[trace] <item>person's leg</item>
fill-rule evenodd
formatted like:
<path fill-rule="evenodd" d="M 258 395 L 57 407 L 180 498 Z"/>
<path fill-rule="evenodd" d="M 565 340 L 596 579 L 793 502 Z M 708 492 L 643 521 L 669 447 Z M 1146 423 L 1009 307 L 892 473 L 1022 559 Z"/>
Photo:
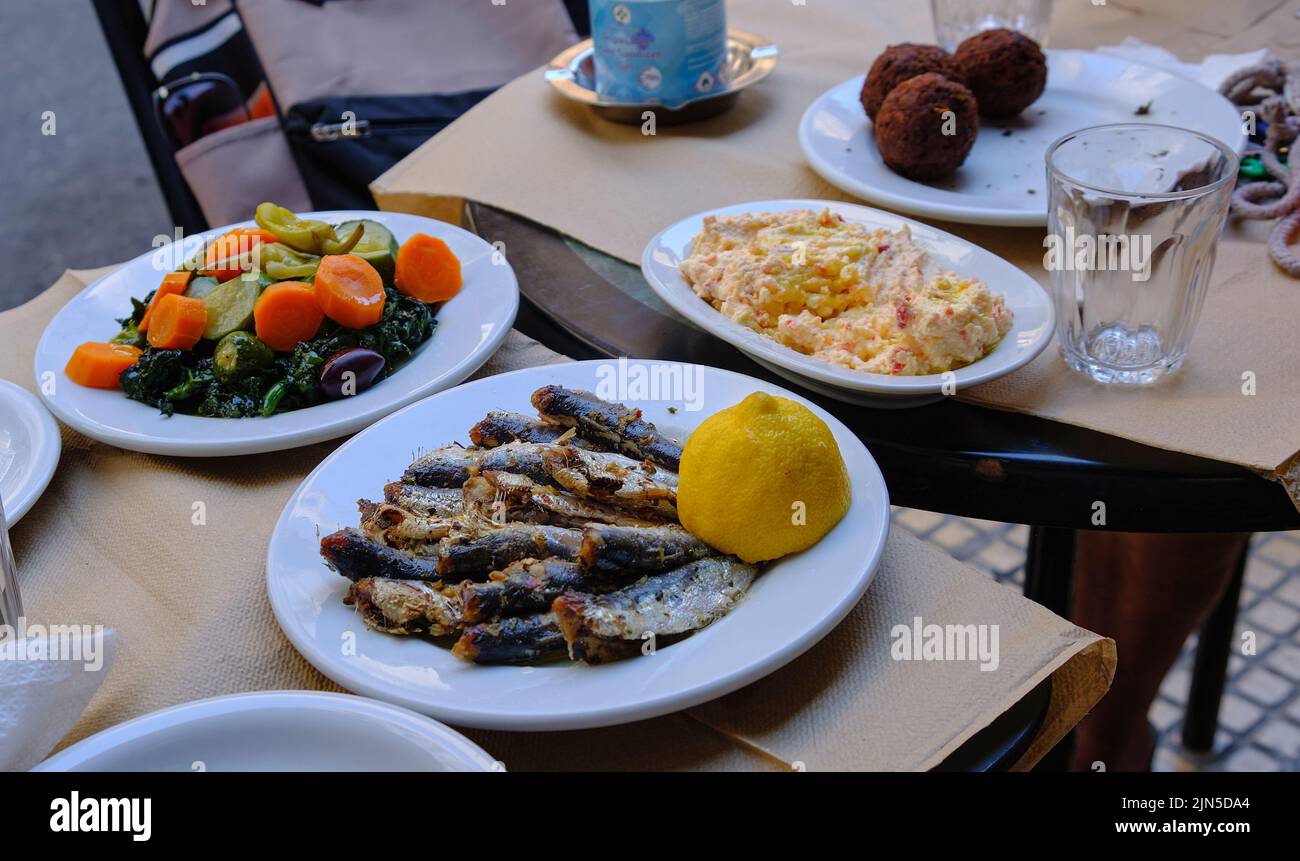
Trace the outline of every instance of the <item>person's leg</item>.
<path fill-rule="evenodd" d="M 1117 641 L 1118 664 L 1112 689 L 1077 728 L 1075 768 L 1088 771 L 1099 760 L 1109 772 L 1145 770 L 1153 747 L 1146 716 L 1160 685 L 1190 633 L 1198 628 L 1225 590 L 1248 534 L 1148 534 L 1087 531 L 1077 534 L 1073 606 L 1074 622 Z"/>

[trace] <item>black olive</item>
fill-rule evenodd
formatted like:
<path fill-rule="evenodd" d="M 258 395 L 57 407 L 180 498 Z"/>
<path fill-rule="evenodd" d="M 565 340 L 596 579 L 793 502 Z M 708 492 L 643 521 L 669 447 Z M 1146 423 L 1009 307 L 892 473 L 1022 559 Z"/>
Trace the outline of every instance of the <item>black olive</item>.
<path fill-rule="evenodd" d="M 369 387 L 379 378 L 385 366 L 385 358 L 377 352 L 369 349 L 357 347 L 341 351 L 330 357 L 321 368 L 319 382 L 322 394 L 329 399 L 335 399 L 360 393 Z"/>

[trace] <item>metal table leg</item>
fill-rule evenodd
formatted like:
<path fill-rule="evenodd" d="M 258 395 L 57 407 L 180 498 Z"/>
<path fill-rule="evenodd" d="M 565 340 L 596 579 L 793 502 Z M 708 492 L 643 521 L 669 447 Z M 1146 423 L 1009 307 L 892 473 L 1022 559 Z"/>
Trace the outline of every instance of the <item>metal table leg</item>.
<path fill-rule="evenodd" d="M 1071 610 L 1075 532 L 1071 529 L 1052 527 L 1031 527 L 1026 556 L 1024 595 L 1062 617 L 1068 618 Z"/>
<path fill-rule="evenodd" d="M 1226 680 L 1226 674 L 1249 549 L 1248 543 L 1238 559 L 1234 572 L 1226 590 L 1202 627 L 1197 645 L 1182 735 L 1183 745 L 1190 750 L 1204 753 L 1212 750 L 1217 729 L 1218 712 Z"/>
<path fill-rule="evenodd" d="M 1031 527 L 1026 556 L 1024 595 L 1062 617 L 1069 618 L 1071 606 L 1075 539 L 1075 530 L 1055 527 Z M 1073 747 L 1072 732 L 1046 754 L 1035 767 L 1035 771 L 1069 771 Z"/>

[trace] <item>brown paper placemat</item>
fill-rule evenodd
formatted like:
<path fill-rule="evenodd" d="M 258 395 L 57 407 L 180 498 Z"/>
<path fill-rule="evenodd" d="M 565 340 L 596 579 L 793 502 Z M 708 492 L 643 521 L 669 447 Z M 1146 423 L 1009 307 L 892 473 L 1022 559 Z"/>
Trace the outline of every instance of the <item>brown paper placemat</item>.
<path fill-rule="evenodd" d="M 933 40 L 928 4 L 822 0 L 808 5 L 732 0 L 728 5 L 731 24 L 777 41 L 783 56 L 773 76 L 742 96 L 736 108 L 716 119 L 642 135 L 640 127 L 614 124 L 552 93 L 538 71 L 511 83 L 379 179 L 372 188 L 382 207 L 453 218 L 466 197 L 524 215 L 631 263 L 638 262 L 646 242 L 664 226 L 699 211 L 750 200 L 790 198 L 848 199 L 806 166 L 795 134 L 803 111 L 822 91 L 868 68 L 871 59 L 890 42 Z M 1236 231 L 1222 246 L 1205 310 L 1182 375 L 1155 388 L 1131 391 L 1092 384 L 1065 369 L 1053 345 L 1031 366 L 996 383 L 957 393 L 962 399 L 1087 427 L 1154 446 L 1239 464 L 1279 478 L 1300 470 L 1300 380 L 1294 373 L 1294 322 L 1300 314 L 1300 284 L 1272 266 L 1256 231 Z M 1280 57 L 1294 56 L 1300 37 L 1299 3 L 1257 2 L 1228 16 L 1219 2 L 1199 0 L 1139 8 L 1130 4 L 1057 3 L 1052 46 L 1085 49 L 1135 35 L 1194 60 L 1207 53 L 1271 47 Z M 1043 267 L 1043 229 L 941 225 L 1011 261 L 1048 286 L 1051 281 Z M 1253 373 L 1257 394 L 1243 395 L 1243 374 Z M 1300 482 L 1288 481 L 1293 500 L 1300 504 Z M 1238 30 L 1224 36 L 1225 24 L 1234 19 Z M 527 172 L 502 168 L 527 163 Z"/>
<path fill-rule="evenodd" d="M 1182 371 L 1149 390 L 1096 384 L 1067 368 L 1054 344 L 1020 372 L 957 394 L 960 400 L 1032 414 L 1101 431 L 1167 449 L 1237 463 L 1271 475 L 1280 470 L 1300 449 L 1300 378 L 1296 374 L 1296 318 L 1300 313 L 1300 281 L 1285 276 L 1268 261 L 1260 244 L 1226 237 L 1219 245 L 1212 283 Z M 1046 284 L 1048 277 L 1040 257 L 1012 260 Z"/>
<path fill-rule="evenodd" d="M 556 734 L 468 732 L 511 769 L 922 769 L 936 764 L 1050 675 L 1055 691 L 1046 724 L 1023 762 L 1032 763 L 1070 729 L 1108 689 L 1115 662 L 1113 643 L 1080 629 L 901 531 L 894 531 L 869 595 L 836 630 L 801 658 L 756 685 L 691 711 L 622 727 Z M 264 588 L 264 552 L 281 509 L 301 480 L 339 443 L 333 442 L 282 452 L 234 458 L 170 458 L 128 452 L 92 441 L 65 427 L 62 462 L 47 492 L 12 532 L 26 610 L 31 622 L 100 624 L 117 629 L 120 646 L 115 667 L 64 745 L 143 713 L 203 697 L 265 689 L 338 689 L 295 652 L 276 624 Z M 999 626 L 999 669 L 982 673 L 973 662 L 897 662 L 890 658 L 891 629 L 920 615 L 927 623 Z M 0 315 L 0 375 L 31 389 L 34 344 L 56 310 L 100 272 L 69 273 L 37 299 Z M 568 360 L 515 332 L 477 376 Z M 193 503 L 204 502 L 207 524 L 192 524 Z"/>

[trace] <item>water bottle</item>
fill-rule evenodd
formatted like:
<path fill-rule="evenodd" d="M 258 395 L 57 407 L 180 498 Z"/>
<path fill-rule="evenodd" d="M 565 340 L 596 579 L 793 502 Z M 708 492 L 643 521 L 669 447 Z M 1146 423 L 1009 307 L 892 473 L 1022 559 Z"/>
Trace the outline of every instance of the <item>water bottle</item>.
<path fill-rule="evenodd" d="M 603 101 L 620 104 L 659 105 L 675 110 L 691 101 L 716 95 L 726 90 L 727 44 L 724 0 L 589 0 L 593 39 L 596 91 Z"/>

